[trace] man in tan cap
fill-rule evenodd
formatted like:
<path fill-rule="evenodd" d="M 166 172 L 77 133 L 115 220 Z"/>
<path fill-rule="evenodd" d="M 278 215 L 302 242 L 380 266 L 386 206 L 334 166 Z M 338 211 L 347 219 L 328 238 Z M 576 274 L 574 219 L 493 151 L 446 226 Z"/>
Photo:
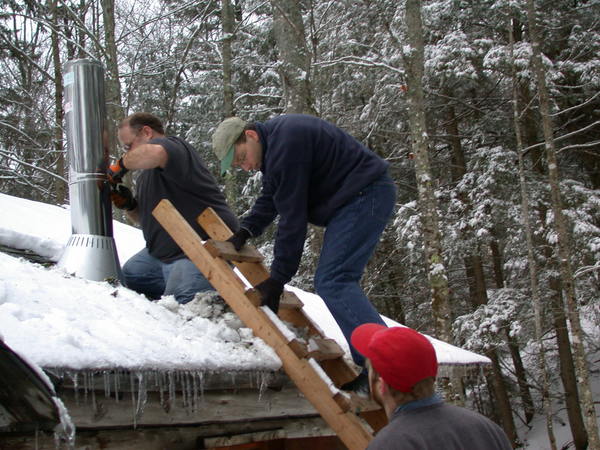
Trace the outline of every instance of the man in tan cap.
<path fill-rule="evenodd" d="M 351 337 L 352 345 L 368 359 L 370 391 L 373 399 L 383 406 L 390 423 L 380 430 L 368 447 L 370 450 L 511 450 L 512 446 L 503 430 L 492 421 L 473 411 L 445 404 L 435 392 L 435 381 L 438 365 L 435 349 L 425 336 L 410 328 L 404 327 L 387 327 L 379 324 L 367 323 L 356 328 Z"/>
<path fill-rule="evenodd" d="M 313 116 L 291 114 L 276 117 L 265 122 L 248 123 L 237 117 L 228 118 L 219 125 L 213 136 L 213 149 L 221 163 L 221 170 L 225 171 L 232 167 L 239 167 L 246 171 L 259 170 L 263 173 L 262 192 L 247 216 L 241 222 L 241 229 L 230 239 L 239 250 L 248 238 L 258 236 L 279 216 L 273 259 L 268 279 L 255 287 L 261 292 L 262 302 L 276 312 L 283 287 L 296 273 L 302 256 L 308 223 L 326 227 L 315 280 L 315 291 L 322 297 L 348 341 L 353 330 L 364 322 L 384 323 L 362 290 L 360 280 L 367 264 L 394 209 L 396 188 L 388 173 L 389 164 L 344 131 L 330 123 Z M 351 347 L 354 361 L 363 366 L 364 358 Z M 366 370 L 357 384 L 362 380 L 366 388 Z"/>

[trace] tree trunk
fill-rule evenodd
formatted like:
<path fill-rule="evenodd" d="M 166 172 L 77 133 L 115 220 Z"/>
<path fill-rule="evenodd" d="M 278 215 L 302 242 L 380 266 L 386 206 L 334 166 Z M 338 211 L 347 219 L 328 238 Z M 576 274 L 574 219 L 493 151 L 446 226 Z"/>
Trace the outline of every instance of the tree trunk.
<path fill-rule="evenodd" d="M 454 106 L 449 103 L 446 105 L 447 111 L 447 120 L 446 131 L 449 136 L 451 151 L 451 172 L 452 180 L 455 182 L 459 181 L 466 172 L 466 163 L 459 134 L 458 120 L 456 116 Z M 446 95 L 450 97 L 449 93 L 446 91 Z"/>
<path fill-rule="evenodd" d="M 403 55 L 408 91 L 409 124 L 412 148 L 415 155 L 415 168 L 418 192 L 418 206 L 423 234 L 428 277 L 431 290 L 431 304 L 436 336 L 449 343 L 453 342 L 451 326 L 450 297 L 447 274 L 443 259 L 437 207 L 429 159 L 429 143 L 426 126 L 425 104 L 422 81 L 424 66 L 424 47 L 420 0 L 407 0 L 406 5 L 405 18 L 409 48 L 403 48 Z M 452 389 L 453 401 L 463 402 L 463 392 L 461 379 L 452 379 Z"/>
<path fill-rule="evenodd" d="M 551 117 L 549 94 L 546 84 L 545 75 L 541 57 L 540 43 L 533 0 L 527 0 L 527 11 L 533 55 L 533 65 L 538 87 L 539 102 L 543 128 L 553 213 L 555 226 L 557 234 L 561 280 L 566 300 L 569 321 L 574 338 L 573 342 L 578 380 L 587 428 L 589 448 L 600 449 L 600 438 L 596 413 L 589 380 L 589 372 L 586 359 L 584 344 L 584 336 L 581 326 L 570 259 L 571 248 L 569 231 L 563 211 L 559 182 L 558 166 L 555 147 Z"/>
<path fill-rule="evenodd" d="M 490 350 L 485 353 L 492 361 L 491 385 L 494 393 L 494 398 L 497 406 L 496 411 L 501 424 L 511 443 L 516 446 L 518 439 L 511 408 L 510 399 L 506 386 L 497 352 L 494 350 Z M 473 255 L 467 259 L 467 273 L 472 275 L 472 280 L 469 284 L 470 288 L 470 297 L 475 308 L 488 303 L 486 283 L 485 276 L 481 259 L 478 255 Z"/>
<path fill-rule="evenodd" d="M 285 105 L 284 109 L 286 113 L 300 113 L 317 115 L 314 105 L 310 80 L 310 56 L 306 42 L 305 29 L 300 8 L 301 2 L 290 0 L 271 0 L 273 12 L 273 27 L 279 61 L 279 70 L 284 91 Z"/>
<path fill-rule="evenodd" d="M 574 444 L 577 450 L 584 450 L 588 448 L 588 437 L 582 413 L 578 390 L 578 381 L 572 351 L 566 316 L 564 312 L 564 308 L 560 278 L 554 277 L 550 279 L 550 287 L 553 292 L 551 300 L 553 320 L 559 355 L 560 375 L 564 390 L 566 408 Z"/>
<path fill-rule="evenodd" d="M 62 131 L 63 109 L 63 85 L 62 72 L 58 34 L 56 30 L 59 26 L 59 15 L 56 0 L 52 0 L 49 5 L 51 11 L 53 28 L 51 32 L 51 42 L 54 71 L 54 86 L 55 120 L 53 145 L 56 156 L 55 173 L 64 179 L 65 176 L 65 153 L 63 147 L 63 135 Z M 66 199 L 67 183 L 57 178 L 54 182 L 54 189 L 55 199 L 58 205 L 64 204 Z"/>
<path fill-rule="evenodd" d="M 222 68 L 223 76 L 223 88 L 222 119 L 236 115 L 233 100 L 234 91 L 232 83 L 232 42 L 234 38 L 235 26 L 235 20 L 233 7 L 230 0 L 221 0 L 221 13 L 222 29 L 223 35 L 221 41 Z M 234 205 L 238 197 L 239 189 L 238 177 L 236 171 L 229 171 L 225 177 L 225 195 L 229 204 Z"/>
<path fill-rule="evenodd" d="M 221 48 L 223 72 L 223 105 L 222 110 L 224 119 L 235 115 L 233 99 L 232 72 L 232 50 L 231 45 L 234 37 L 235 25 L 233 8 L 230 0 L 222 0 L 221 5 L 221 15 L 223 35 L 221 41 Z"/>
<path fill-rule="evenodd" d="M 106 66 L 107 70 L 105 85 L 107 124 L 106 130 L 107 134 L 107 140 L 105 144 L 114 156 L 118 156 L 118 145 L 116 133 L 117 125 L 124 117 L 124 113 L 121 102 L 121 97 L 116 43 L 115 42 L 115 31 L 114 0 L 101 0 L 104 25 L 105 41 Z"/>
<path fill-rule="evenodd" d="M 418 205 L 422 224 L 428 272 L 428 278 L 431 286 L 432 304 L 436 335 L 441 339 L 448 342 L 452 342 L 448 281 L 442 255 L 440 229 L 429 159 L 428 141 L 422 81 L 424 62 L 424 48 L 420 4 L 419 0 L 408 0 L 406 4 L 406 20 L 410 49 L 406 50 L 404 56 L 408 90 L 408 108 L 412 112 L 409 116 L 409 122 L 411 142 L 415 157 L 415 168 L 418 187 Z"/>
<path fill-rule="evenodd" d="M 527 374 L 521 356 L 518 343 L 505 329 L 505 334 L 515 371 L 515 376 L 519 387 L 519 391 L 523 404 L 526 422 L 529 424 L 533 418 L 535 413 L 534 404 L 527 379 Z M 495 239 L 490 242 L 490 247 L 492 255 L 496 287 L 500 289 L 505 287 L 502 265 L 502 258 L 499 246 Z"/>
<path fill-rule="evenodd" d="M 513 418 L 509 395 L 506 389 L 506 384 L 502 375 L 502 371 L 497 353 L 493 350 L 484 352 L 492 361 L 492 386 L 497 407 L 496 412 L 501 423 L 501 425 L 513 447 L 516 448 L 518 443 L 518 438 Z"/>
<path fill-rule="evenodd" d="M 538 282 L 537 267 L 534 249 L 533 232 L 530 220 L 529 193 L 525 177 L 525 169 L 520 118 L 519 91 L 517 75 L 514 57 L 514 45 L 513 27 L 509 27 L 510 53 L 513 87 L 513 118 L 519 158 L 519 174 L 521 194 L 521 212 L 527 244 L 530 281 L 534 314 L 536 340 L 539 346 L 543 385 L 542 399 L 551 450 L 556 450 L 556 442 L 553 425 L 551 401 L 549 397 L 550 385 L 545 353 L 543 337 L 543 327 L 541 301 Z M 527 423 L 529 423 L 533 414 L 533 405 L 524 402 Z M 522 370 L 522 363 L 519 358 L 521 366 L 518 370 Z M 531 406 L 531 411 L 528 411 L 528 406 Z"/>

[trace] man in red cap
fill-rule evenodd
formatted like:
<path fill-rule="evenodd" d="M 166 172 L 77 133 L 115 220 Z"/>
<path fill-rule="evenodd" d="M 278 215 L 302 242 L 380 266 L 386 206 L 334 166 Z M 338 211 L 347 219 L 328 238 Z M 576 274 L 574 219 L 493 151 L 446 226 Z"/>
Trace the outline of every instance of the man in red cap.
<path fill-rule="evenodd" d="M 435 381 L 438 365 L 434 348 L 427 338 L 413 329 L 402 327 L 388 328 L 380 324 L 368 323 L 356 328 L 351 337 L 352 345 L 366 358 L 369 371 L 369 385 L 373 399 L 383 407 L 390 423 L 380 431 L 368 447 L 369 450 L 441 450 L 507 450 L 513 449 L 506 435 L 499 426 L 487 418 L 473 411 L 444 403 L 435 392 Z"/>

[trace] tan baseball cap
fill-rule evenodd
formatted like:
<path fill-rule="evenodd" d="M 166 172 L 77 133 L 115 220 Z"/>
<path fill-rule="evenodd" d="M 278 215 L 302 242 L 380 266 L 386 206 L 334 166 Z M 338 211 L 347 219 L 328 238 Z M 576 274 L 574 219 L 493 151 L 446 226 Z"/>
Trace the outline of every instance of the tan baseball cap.
<path fill-rule="evenodd" d="M 212 142 L 213 150 L 217 157 L 221 162 L 221 173 L 224 174 L 231 166 L 234 154 L 234 143 L 240 136 L 242 134 L 247 122 L 237 117 L 229 117 L 221 122 L 218 126 L 212 137 Z"/>

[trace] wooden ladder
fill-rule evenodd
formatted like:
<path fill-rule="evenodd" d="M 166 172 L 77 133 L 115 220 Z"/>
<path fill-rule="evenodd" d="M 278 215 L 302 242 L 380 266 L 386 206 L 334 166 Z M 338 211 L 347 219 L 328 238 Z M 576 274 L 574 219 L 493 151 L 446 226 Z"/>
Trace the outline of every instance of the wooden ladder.
<path fill-rule="evenodd" d="M 277 316 L 268 307 L 260 307 L 260 294 L 252 288 L 248 288 L 229 263 L 230 260 L 253 287 L 267 278 L 269 273 L 261 261 L 263 256 L 253 247 L 247 245 L 238 253 L 230 242 L 222 242 L 232 235 L 231 230 L 211 208 L 207 209 L 196 219 L 211 239 L 204 242 L 167 199 L 161 201 L 153 211 L 154 216 L 239 317 L 247 327 L 274 349 L 281 360 L 283 368 L 289 377 L 346 446 L 352 450 L 364 450 L 372 438 L 372 432 L 377 431 L 388 423 L 383 410 L 373 402 L 336 389 L 341 385 L 355 378 L 357 374 L 346 362 L 343 357 L 344 352 L 334 340 L 325 338 L 318 327 L 302 310 L 302 303 L 291 291 L 285 291 Z M 307 329 L 309 334 L 308 345 L 287 328 L 283 321 L 291 323 L 294 327 Z"/>

